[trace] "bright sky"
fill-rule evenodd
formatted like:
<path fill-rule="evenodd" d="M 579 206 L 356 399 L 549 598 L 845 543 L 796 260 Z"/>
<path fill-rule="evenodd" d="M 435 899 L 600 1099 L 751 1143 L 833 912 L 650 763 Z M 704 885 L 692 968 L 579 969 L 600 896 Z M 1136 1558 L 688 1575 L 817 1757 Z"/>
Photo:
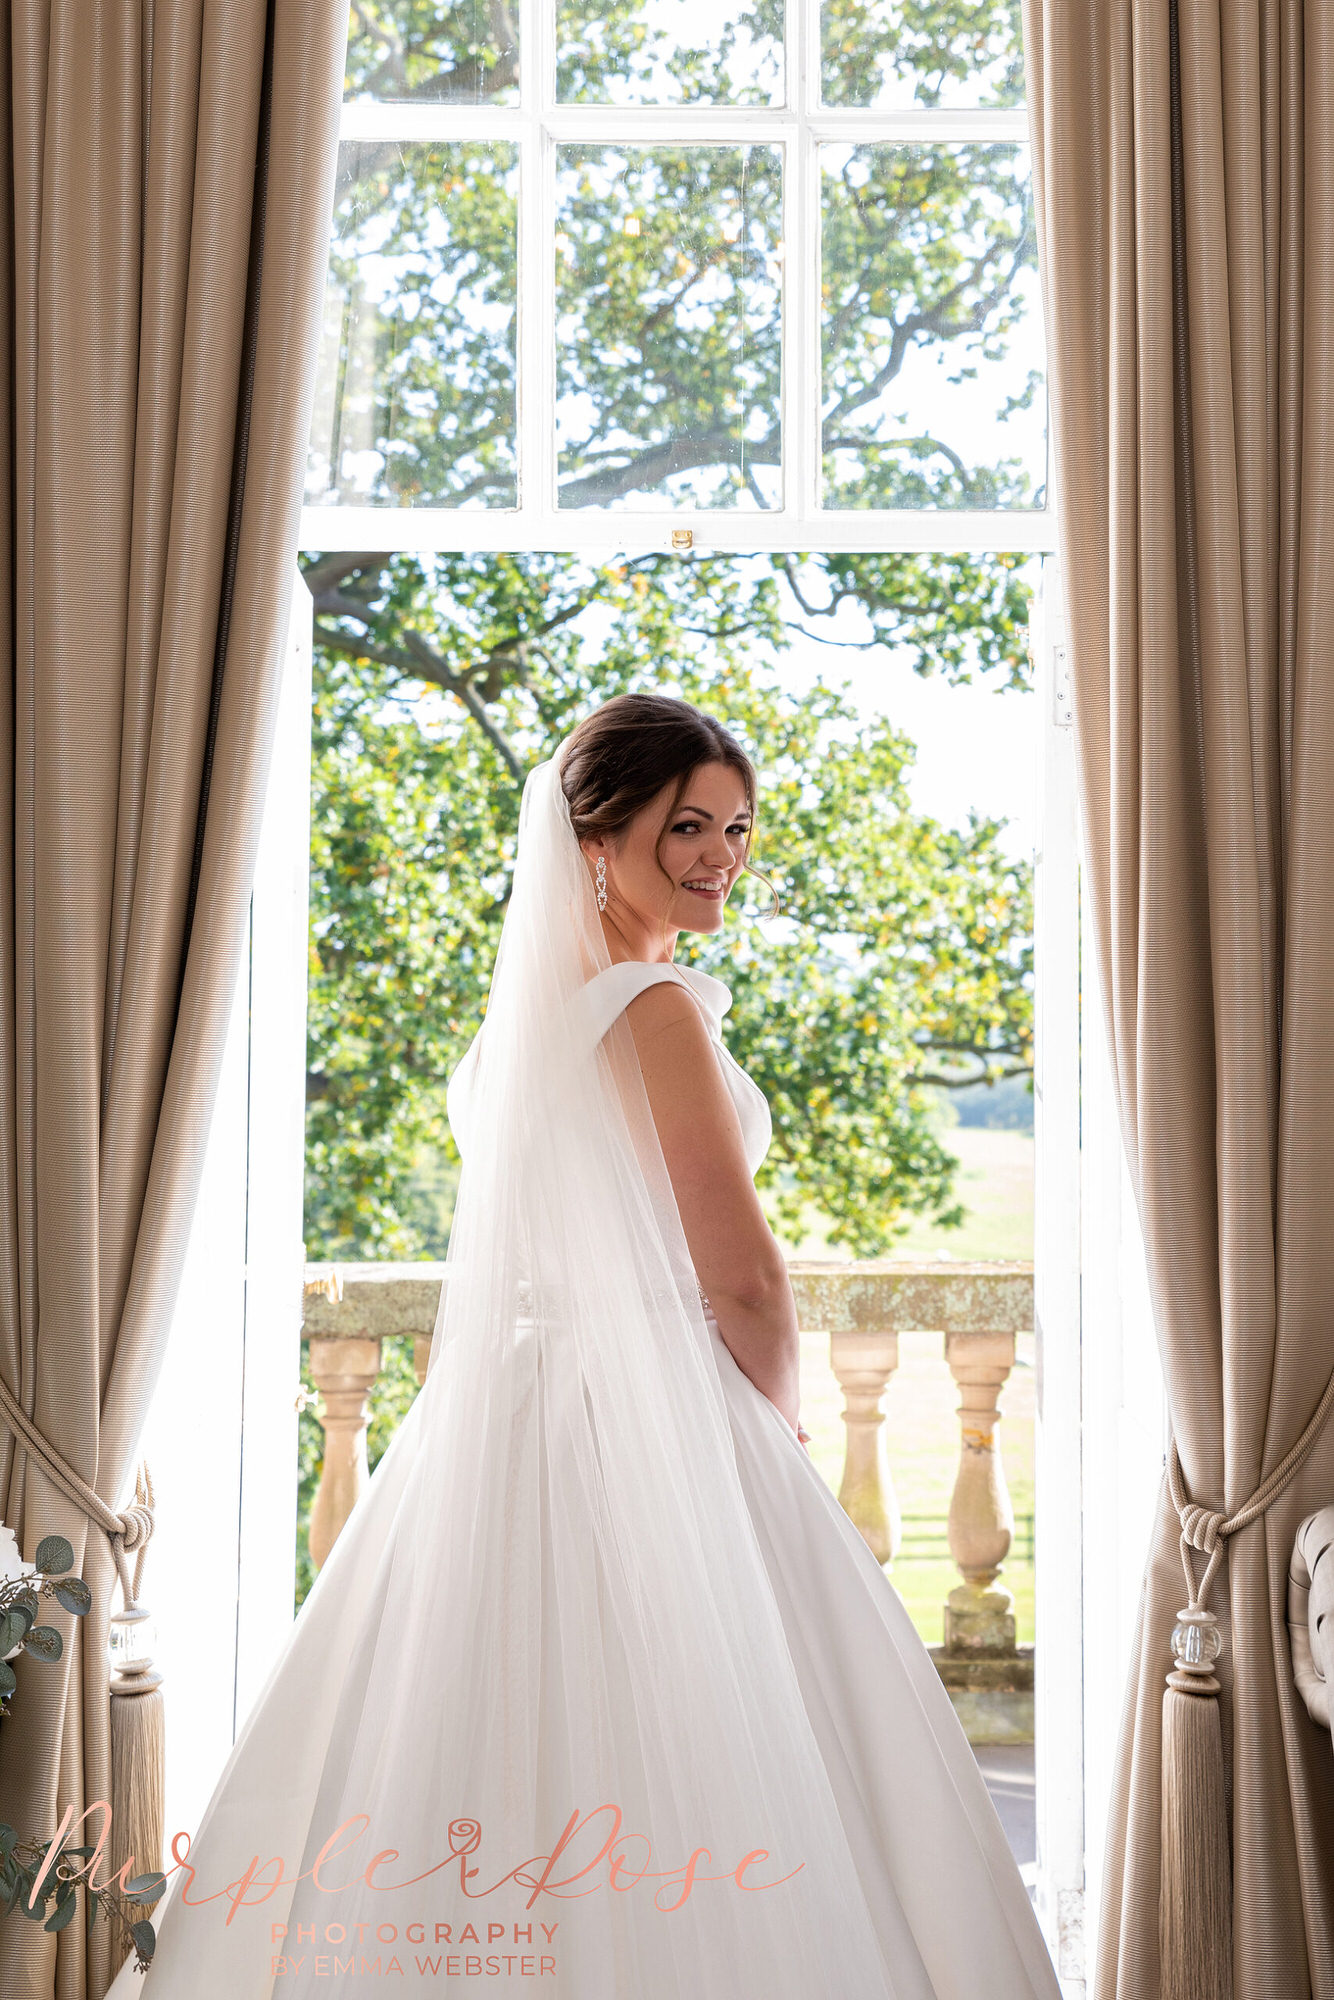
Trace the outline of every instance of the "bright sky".
<path fill-rule="evenodd" d="M 970 809 L 1011 822 L 1003 844 L 1011 854 L 1030 856 L 1036 843 L 1037 702 L 1033 693 L 1002 693 L 982 682 L 954 687 L 940 678 L 921 678 L 903 662 L 876 655 L 844 653 L 799 637 L 784 659 L 784 678 L 799 686 L 803 678 L 822 672 L 827 680 L 851 682 L 857 704 L 867 713 L 885 713 L 915 741 L 918 752 L 910 788 L 915 808 L 951 825 L 963 824 Z"/>

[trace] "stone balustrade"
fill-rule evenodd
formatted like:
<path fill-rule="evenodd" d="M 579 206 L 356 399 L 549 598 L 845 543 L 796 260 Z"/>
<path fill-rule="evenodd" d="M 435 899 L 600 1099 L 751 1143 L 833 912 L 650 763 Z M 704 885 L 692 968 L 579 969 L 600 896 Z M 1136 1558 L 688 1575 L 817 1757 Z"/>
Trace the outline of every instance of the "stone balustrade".
<path fill-rule="evenodd" d="M 901 1522 L 885 1442 L 885 1404 L 904 1333 L 932 1333 L 943 1340 L 945 1361 L 960 1392 L 960 1450 L 948 1520 L 948 1547 L 960 1577 L 943 1606 L 943 1643 L 929 1649 L 973 1742 L 1025 1740 L 1032 1737 L 1033 1648 L 1017 1645 L 1012 1595 L 1000 1578 L 1015 1524 L 996 1433 L 1002 1390 L 1016 1359 L 1016 1335 L 1033 1328 L 1032 1265 L 875 1260 L 849 1263 L 795 1262 L 789 1267 L 802 1330 L 828 1336 L 831 1366 L 843 1392 L 846 1441 L 839 1500 L 881 1563 L 891 1563 L 901 1544 Z M 309 1526 L 312 1560 L 321 1565 L 367 1479 L 367 1412 L 386 1336 L 411 1337 L 417 1381 L 424 1382 L 444 1265 L 426 1264 L 308 1265 L 303 1334 L 309 1344 L 309 1372 L 320 1393 L 326 1450 Z"/>

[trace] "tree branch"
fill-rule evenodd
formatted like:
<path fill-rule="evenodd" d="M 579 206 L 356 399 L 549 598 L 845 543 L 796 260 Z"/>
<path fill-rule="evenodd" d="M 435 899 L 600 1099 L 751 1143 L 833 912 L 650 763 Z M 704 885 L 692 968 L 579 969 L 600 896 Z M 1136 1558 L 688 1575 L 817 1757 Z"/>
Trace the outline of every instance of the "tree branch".
<path fill-rule="evenodd" d="M 651 489 L 673 474 L 712 465 L 723 465 L 736 460 L 738 441 L 731 432 L 714 432 L 652 446 L 619 464 L 569 482 L 559 488 L 560 507 L 592 506 L 623 497 L 633 491 Z M 752 463 L 775 465 L 780 464 L 780 446 L 774 437 L 745 445 L 745 458 Z"/>
<path fill-rule="evenodd" d="M 413 679 L 429 682 L 455 695 L 465 706 L 520 786 L 525 779 L 529 768 L 490 716 L 481 698 L 465 677 L 455 673 L 419 635 L 410 631 L 404 634 L 408 655 L 363 636 L 320 624 L 316 628 L 321 641 L 347 657 L 372 659 Z M 368 616 L 362 608 L 351 605 L 340 614 L 366 620 Z"/>

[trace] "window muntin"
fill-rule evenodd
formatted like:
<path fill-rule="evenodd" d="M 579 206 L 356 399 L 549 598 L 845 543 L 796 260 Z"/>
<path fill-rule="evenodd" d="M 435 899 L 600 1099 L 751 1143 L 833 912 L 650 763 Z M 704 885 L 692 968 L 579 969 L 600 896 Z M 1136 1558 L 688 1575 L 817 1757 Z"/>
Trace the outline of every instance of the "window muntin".
<path fill-rule="evenodd" d="M 304 538 L 314 547 L 382 545 L 391 514 L 395 547 L 590 547 L 614 534 L 659 546 L 676 530 L 721 547 L 1048 547 L 1045 404 L 1016 0 L 603 0 L 540 0 L 450 7 L 426 0 L 354 0 L 329 306 L 320 361 Z M 399 202 L 367 191 L 369 158 L 400 161 Z"/>

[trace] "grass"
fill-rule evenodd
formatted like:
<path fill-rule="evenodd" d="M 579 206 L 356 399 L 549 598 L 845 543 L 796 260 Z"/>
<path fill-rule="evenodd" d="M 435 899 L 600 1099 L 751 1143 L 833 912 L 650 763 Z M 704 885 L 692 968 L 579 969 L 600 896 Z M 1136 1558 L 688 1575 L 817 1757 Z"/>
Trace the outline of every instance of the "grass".
<path fill-rule="evenodd" d="M 946 1230 L 922 1218 L 908 1218 L 906 1234 L 895 1238 L 891 1253 L 894 1257 L 999 1260 L 1031 1260 L 1033 1239 L 1033 1135 L 1017 1131 L 955 1126 L 945 1136 L 945 1142 L 959 1161 L 956 1191 L 967 1212 L 962 1228 Z M 827 1242 L 827 1226 L 813 1208 L 804 1216 L 804 1234 L 783 1239 L 789 1257 L 850 1259 L 852 1252 Z"/>

